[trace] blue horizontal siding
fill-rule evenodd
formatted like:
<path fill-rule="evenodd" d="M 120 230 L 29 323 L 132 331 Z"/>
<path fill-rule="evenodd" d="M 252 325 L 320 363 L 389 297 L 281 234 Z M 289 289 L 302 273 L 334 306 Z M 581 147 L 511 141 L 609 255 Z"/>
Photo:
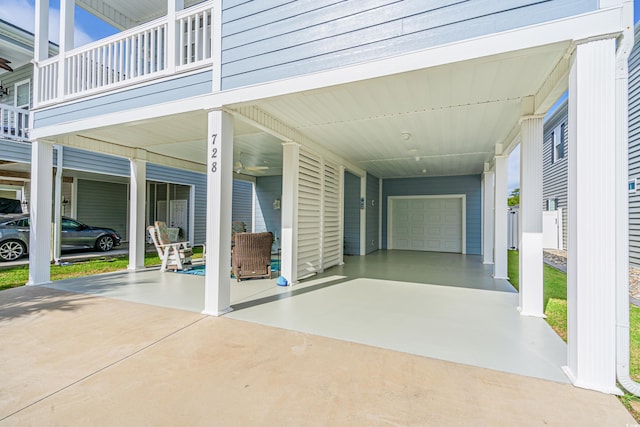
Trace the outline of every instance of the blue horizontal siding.
<path fill-rule="evenodd" d="M 256 219 L 255 232 L 269 231 L 272 232 L 277 240 L 274 244 L 279 248 L 281 236 L 281 210 L 277 210 L 273 208 L 273 203 L 275 199 L 281 199 L 282 195 L 282 176 L 268 176 L 264 177 L 257 177 L 255 186 L 256 194 Z"/>
<path fill-rule="evenodd" d="M 438 0 L 427 2 L 420 0 L 362 0 L 358 1 L 310 0 L 290 1 L 273 0 L 257 2 L 235 2 L 223 1 L 223 17 L 222 88 L 227 89 L 300 75 L 391 56 L 461 40 L 554 20 L 595 10 L 599 7 L 597 0 Z"/>
<path fill-rule="evenodd" d="M 69 169 L 90 172 L 126 177 L 130 177 L 130 163 L 128 159 L 99 153 L 95 152 L 65 147 L 63 153 L 63 165 L 65 169 Z"/>
<path fill-rule="evenodd" d="M 244 222 L 246 226 L 246 230 L 250 232 L 253 230 L 253 223 L 252 219 L 253 215 L 253 183 L 247 181 L 237 180 L 233 180 L 232 201 L 232 222 Z"/>
<path fill-rule="evenodd" d="M 34 124 L 36 128 L 55 125 L 75 120 L 79 120 L 103 115 L 170 102 L 210 93 L 212 89 L 212 71 L 207 71 L 201 73 L 178 77 L 170 80 L 108 94 L 98 97 L 44 110 L 34 113 Z"/>
<path fill-rule="evenodd" d="M 466 254 L 481 254 L 481 175 L 466 175 L 464 176 L 438 177 L 412 178 L 385 179 L 383 183 L 382 218 L 382 247 L 387 249 L 387 205 L 388 197 L 394 196 L 466 194 Z"/>
<path fill-rule="evenodd" d="M 0 159 L 23 163 L 31 163 L 31 144 L 27 142 L 20 142 L 5 140 L 0 139 Z"/>

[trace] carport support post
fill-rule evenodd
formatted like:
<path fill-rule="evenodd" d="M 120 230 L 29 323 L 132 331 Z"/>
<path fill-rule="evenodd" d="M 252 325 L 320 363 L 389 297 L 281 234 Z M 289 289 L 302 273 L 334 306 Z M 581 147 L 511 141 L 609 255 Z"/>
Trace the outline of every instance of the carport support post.
<path fill-rule="evenodd" d="M 42 285 L 50 282 L 51 229 L 53 185 L 53 145 L 46 142 L 40 141 L 32 141 L 31 146 L 32 152 L 31 169 L 30 224 L 29 255 L 29 277 L 27 285 Z"/>
<path fill-rule="evenodd" d="M 231 236 L 232 190 L 233 177 L 232 173 L 233 155 L 233 119 L 228 113 L 218 110 L 208 112 L 207 159 L 207 207 L 206 230 L 206 249 L 207 253 L 205 283 L 205 297 L 203 314 L 219 316 L 231 311 L 230 302 Z"/>
<path fill-rule="evenodd" d="M 290 285 L 297 284 L 297 249 L 298 195 L 299 149 L 299 144 L 292 142 L 283 143 L 283 167 L 282 190 L 281 222 L 282 224 L 282 259 L 281 272 L 282 276 L 286 278 Z"/>
<path fill-rule="evenodd" d="M 567 364 L 565 371 L 576 386 L 609 393 L 621 393 L 616 386 L 616 315 L 615 311 L 616 245 L 616 150 L 627 150 L 626 146 L 616 146 L 616 114 L 615 89 L 616 39 L 612 37 L 577 43 L 571 62 L 569 81 L 568 150 L 569 169 L 568 174 L 568 236 L 567 317 L 568 329 Z"/>
<path fill-rule="evenodd" d="M 542 220 L 542 186 L 543 120 L 543 116 L 526 116 L 521 121 L 520 173 L 519 258 L 519 310 L 522 315 L 544 317 L 543 298 L 543 265 Z"/>
<path fill-rule="evenodd" d="M 482 235 L 483 241 L 483 264 L 494 264 L 494 210 L 495 206 L 494 197 L 494 187 L 495 173 L 489 169 L 489 165 L 485 163 L 485 170 L 482 176 L 483 211 L 482 219 L 483 223 Z"/>
<path fill-rule="evenodd" d="M 508 279 L 507 260 L 507 245 L 508 237 L 507 233 L 508 213 L 507 207 L 508 161 L 508 156 L 500 155 L 496 155 L 495 159 L 494 206 L 494 272 L 493 277 L 497 279 Z M 502 148 L 499 144 L 495 151 L 502 153 Z"/>
<path fill-rule="evenodd" d="M 146 209 L 146 151 L 138 149 L 136 154 L 136 158 L 130 160 L 130 202 L 129 207 L 130 211 L 129 216 L 129 270 L 139 270 L 144 269 L 146 242 L 145 217 Z"/>

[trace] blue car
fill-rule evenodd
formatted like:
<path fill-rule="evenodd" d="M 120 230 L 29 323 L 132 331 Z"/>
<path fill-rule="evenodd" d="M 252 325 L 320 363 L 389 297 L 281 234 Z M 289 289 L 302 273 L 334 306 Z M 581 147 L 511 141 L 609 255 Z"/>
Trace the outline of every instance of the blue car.
<path fill-rule="evenodd" d="M 105 252 L 110 250 L 114 247 L 120 245 L 121 237 L 114 229 L 90 226 L 64 216 L 61 223 L 61 250 L 80 249 L 92 249 Z M 20 214 L 0 217 L 0 261 L 5 262 L 17 260 L 28 253 L 29 237 L 29 214 Z"/>

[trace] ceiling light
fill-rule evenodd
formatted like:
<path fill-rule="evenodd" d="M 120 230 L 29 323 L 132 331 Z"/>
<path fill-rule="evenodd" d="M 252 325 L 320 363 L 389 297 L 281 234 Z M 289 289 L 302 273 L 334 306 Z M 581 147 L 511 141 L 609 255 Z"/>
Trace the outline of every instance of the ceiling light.
<path fill-rule="evenodd" d="M 412 133 L 408 132 L 404 131 L 406 132 L 401 132 L 401 135 L 402 139 L 406 141 L 410 139 L 412 135 L 410 134 Z"/>
<path fill-rule="evenodd" d="M 416 156 L 415 159 L 416 161 L 420 161 L 420 156 Z"/>
<path fill-rule="evenodd" d="M 426 174 L 427 170 L 426 169 L 422 169 L 422 173 L 425 174 Z"/>

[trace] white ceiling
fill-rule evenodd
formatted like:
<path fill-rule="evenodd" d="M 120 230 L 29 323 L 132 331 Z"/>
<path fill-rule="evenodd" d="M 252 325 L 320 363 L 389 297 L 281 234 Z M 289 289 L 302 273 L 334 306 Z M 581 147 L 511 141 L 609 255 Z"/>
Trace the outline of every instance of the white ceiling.
<path fill-rule="evenodd" d="M 416 71 L 312 91 L 265 99 L 228 108 L 256 106 L 298 131 L 312 141 L 379 178 L 480 174 L 484 163 L 492 159 L 496 143 L 509 143 L 506 139 L 521 117 L 521 98 L 534 95 L 569 48 L 568 42 L 523 51 Z M 80 135 L 93 139 L 123 145 L 144 148 L 151 152 L 204 164 L 206 159 L 207 116 L 203 110 L 169 117 L 83 131 Z M 282 174 L 282 147 L 279 139 L 242 120 L 234 120 L 234 164 L 240 161 L 248 175 L 267 175 Z M 255 166 L 268 166 L 268 169 L 254 170 Z M 403 139 L 403 132 L 411 136 Z"/>

